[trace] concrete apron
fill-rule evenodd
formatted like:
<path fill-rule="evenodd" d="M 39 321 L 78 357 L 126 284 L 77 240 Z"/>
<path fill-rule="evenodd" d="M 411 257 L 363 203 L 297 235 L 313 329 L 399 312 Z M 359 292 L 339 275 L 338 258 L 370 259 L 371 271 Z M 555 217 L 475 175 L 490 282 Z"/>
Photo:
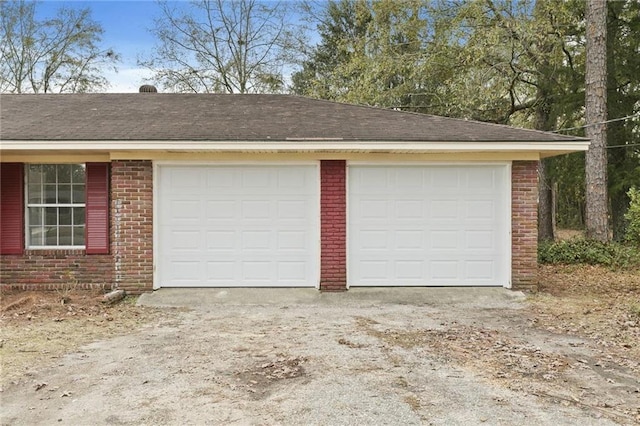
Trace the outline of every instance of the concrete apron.
<path fill-rule="evenodd" d="M 437 306 L 454 304 L 487 309 L 506 308 L 517 308 L 526 297 L 524 293 L 496 287 L 356 287 L 345 292 L 333 293 L 322 292 L 311 288 L 165 288 L 142 294 L 137 301 L 137 305 L 156 307 L 171 307 L 204 310 L 222 305 L 233 306 L 259 305 L 264 306 L 286 306 L 311 304 L 319 306 L 364 306 L 394 304 L 424 306 L 424 305 Z"/>

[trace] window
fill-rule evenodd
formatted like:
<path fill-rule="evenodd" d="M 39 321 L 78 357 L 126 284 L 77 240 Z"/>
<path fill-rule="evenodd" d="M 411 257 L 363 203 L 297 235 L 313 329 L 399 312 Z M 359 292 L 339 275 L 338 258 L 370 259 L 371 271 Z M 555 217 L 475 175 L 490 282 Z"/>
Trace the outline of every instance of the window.
<path fill-rule="evenodd" d="M 75 248 L 85 248 L 85 183 L 86 173 L 84 164 L 29 164 L 26 171 L 27 211 L 26 217 L 27 223 L 27 245 L 31 248 L 47 248 L 51 247 L 60 248 L 70 247 Z"/>

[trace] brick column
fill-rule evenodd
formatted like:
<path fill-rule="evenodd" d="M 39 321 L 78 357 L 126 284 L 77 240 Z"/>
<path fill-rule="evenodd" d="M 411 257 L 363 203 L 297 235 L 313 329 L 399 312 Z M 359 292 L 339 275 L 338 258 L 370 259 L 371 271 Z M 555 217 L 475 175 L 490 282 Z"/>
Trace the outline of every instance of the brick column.
<path fill-rule="evenodd" d="M 111 252 L 114 258 L 114 272 L 113 279 L 116 287 L 135 294 L 153 289 L 153 207 L 152 190 L 153 178 L 152 161 L 136 161 L 113 161 L 111 168 Z"/>
<path fill-rule="evenodd" d="M 538 189 L 538 161 L 513 161 L 512 166 L 512 288 L 519 290 L 537 290 L 537 221 L 538 211 L 537 207 Z"/>
<path fill-rule="evenodd" d="M 321 218 L 321 260 L 320 291 L 346 291 L 346 160 L 322 160 L 320 166 L 321 192 L 320 212 Z"/>

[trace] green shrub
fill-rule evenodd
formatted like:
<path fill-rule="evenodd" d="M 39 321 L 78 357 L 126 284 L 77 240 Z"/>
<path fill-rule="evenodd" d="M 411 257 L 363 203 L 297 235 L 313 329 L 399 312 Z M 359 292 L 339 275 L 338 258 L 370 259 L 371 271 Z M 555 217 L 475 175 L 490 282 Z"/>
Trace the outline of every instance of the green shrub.
<path fill-rule="evenodd" d="M 632 187 L 627 193 L 630 199 L 630 205 L 625 217 L 628 223 L 625 235 L 625 239 L 628 243 L 637 245 L 635 246 L 640 248 L 640 190 L 634 187 Z"/>
<path fill-rule="evenodd" d="M 599 241 L 580 238 L 569 239 L 569 240 L 541 242 L 538 247 L 538 262 L 546 264 L 580 264 L 601 265 L 621 268 L 640 267 L 640 249 L 631 245 L 626 245 L 615 243 L 604 243 Z"/>

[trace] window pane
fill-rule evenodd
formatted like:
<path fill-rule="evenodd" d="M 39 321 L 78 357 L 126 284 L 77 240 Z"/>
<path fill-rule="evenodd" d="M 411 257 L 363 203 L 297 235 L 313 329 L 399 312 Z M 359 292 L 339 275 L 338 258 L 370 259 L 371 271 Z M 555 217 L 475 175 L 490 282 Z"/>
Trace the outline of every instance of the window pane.
<path fill-rule="evenodd" d="M 85 239 L 85 208 L 64 207 L 70 204 L 84 204 L 86 199 L 85 182 L 86 173 L 84 164 L 29 164 L 27 170 L 27 203 L 31 205 L 36 204 L 50 205 L 46 207 L 29 207 L 27 212 L 29 245 L 34 246 L 65 246 L 84 245 Z"/>
<path fill-rule="evenodd" d="M 85 227 L 83 226 L 74 226 L 73 229 L 74 237 L 73 235 L 74 240 L 74 242 L 73 240 L 74 245 L 84 245 L 85 243 Z"/>
<path fill-rule="evenodd" d="M 59 229 L 59 245 L 68 246 L 72 245 L 72 236 L 73 228 L 70 226 L 60 226 Z"/>
<path fill-rule="evenodd" d="M 33 208 L 29 208 L 29 225 L 33 226 L 37 226 L 42 225 L 42 217 L 43 209 L 41 208 L 37 208 L 31 207 Z"/>
<path fill-rule="evenodd" d="M 54 204 L 57 202 L 56 191 L 56 185 L 45 185 L 44 188 L 44 203 L 50 204 Z"/>
<path fill-rule="evenodd" d="M 37 184 L 41 183 L 42 174 L 41 165 L 29 165 L 28 178 L 28 182 L 32 184 Z"/>
<path fill-rule="evenodd" d="M 75 183 L 80 183 L 84 184 L 85 180 L 85 165 L 83 164 L 81 165 L 72 165 L 72 182 Z"/>
<path fill-rule="evenodd" d="M 29 228 L 30 233 L 29 238 L 30 245 L 35 246 L 39 246 L 43 245 L 43 241 L 42 237 L 43 235 L 42 228 L 40 227 L 34 226 Z"/>
<path fill-rule="evenodd" d="M 57 227 L 45 227 L 45 245 L 51 245 L 53 246 L 58 245 L 57 242 Z"/>
<path fill-rule="evenodd" d="M 44 183 L 55 184 L 56 182 L 56 165 L 46 164 L 45 164 L 41 166 L 43 171 L 44 177 Z"/>
<path fill-rule="evenodd" d="M 40 184 L 30 184 L 28 187 L 28 203 L 38 203 L 36 204 L 42 203 L 42 188 Z"/>
<path fill-rule="evenodd" d="M 72 225 L 72 215 L 71 208 L 59 208 L 59 224 L 62 225 Z"/>
<path fill-rule="evenodd" d="M 73 193 L 73 203 L 85 203 L 85 186 L 83 185 L 73 185 L 72 191 Z"/>
<path fill-rule="evenodd" d="M 70 183 L 71 181 L 71 171 L 72 165 L 66 164 L 62 164 L 64 165 L 58 165 L 58 182 L 61 183 Z"/>
<path fill-rule="evenodd" d="M 73 208 L 73 225 L 84 225 L 85 223 L 85 208 Z"/>
<path fill-rule="evenodd" d="M 62 184 L 58 185 L 58 203 L 61 204 L 67 204 L 71 203 L 71 185 L 65 184 Z"/>
<path fill-rule="evenodd" d="M 52 226 L 54 226 L 58 224 L 57 212 L 57 208 L 52 208 L 48 207 L 44 209 L 45 211 L 45 225 Z"/>

